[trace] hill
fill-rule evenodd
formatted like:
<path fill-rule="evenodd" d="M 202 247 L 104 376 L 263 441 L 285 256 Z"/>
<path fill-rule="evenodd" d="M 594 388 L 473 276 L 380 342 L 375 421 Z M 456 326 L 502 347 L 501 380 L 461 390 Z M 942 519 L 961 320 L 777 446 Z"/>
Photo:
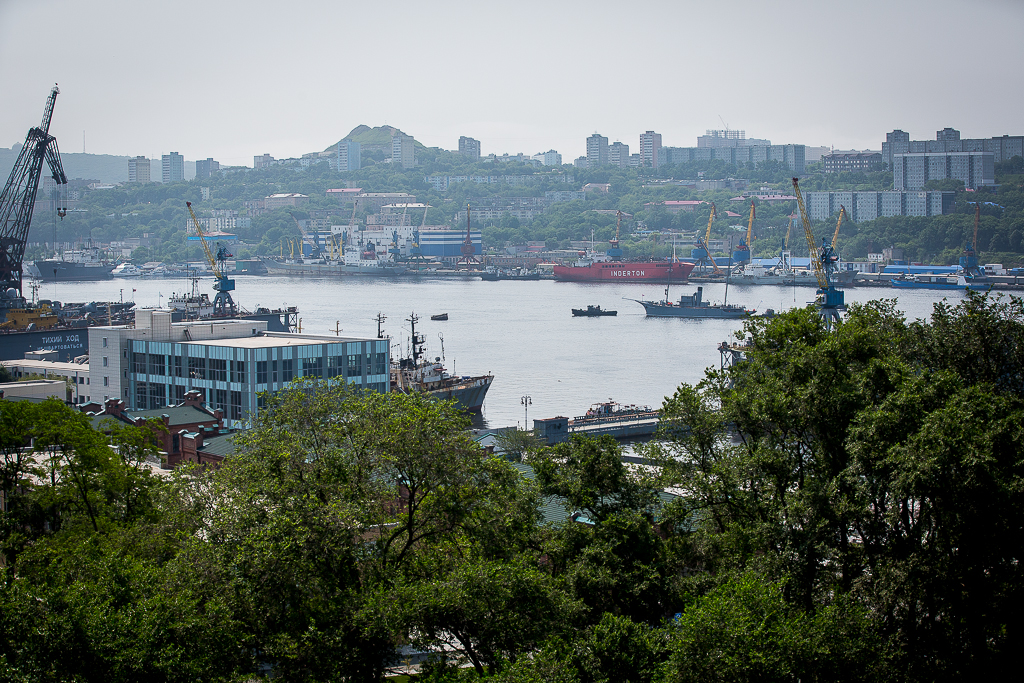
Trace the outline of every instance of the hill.
<path fill-rule="evenodd" d="M 399 129 L 392 126 L 386 126 L 370 127 L 362 124 L 355 127 L 344 139 L 349 138 L 359 143 L 361 151 L 383 151 L 390 152 L 391 146 L 391 138 L 396 134 L 406 134 Z M 330 151 L 336 148 L 339 140 L 323 151 Z M 422 148 L 425 146 L 414 139 L 415 146 Z"/>

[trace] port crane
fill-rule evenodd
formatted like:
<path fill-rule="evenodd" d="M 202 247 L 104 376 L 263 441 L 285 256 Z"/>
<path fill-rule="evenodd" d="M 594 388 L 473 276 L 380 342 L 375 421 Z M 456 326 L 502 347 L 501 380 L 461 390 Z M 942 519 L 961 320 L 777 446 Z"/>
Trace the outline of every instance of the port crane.
<path fill-rule="evenodd" d="M 605 254 L 613 261 L 621 261 L 623 253 L 619 245 L 620 232 L 622 213 L 619 209 L 616 213 L 617 218 L 615 238 L 609 241 L 610 247 Z"/>
<path fill-rule="evenodd" d="M 186 202 L 193 224 L 199 237 L 208 263 L 213 271 L 216 281 L 212 287 L 217 293 L 214 299 L 214 315 L 222 317 L 230 317 L 236 315 L 237 308 L 230 293 L 236 288 L 234 280 L 225 276 L 223 270 L 226 259 L 232 257 L 225 247 L 219 246 L 216 255 L 212 252 L 206 240 L 202 229 L 190 202 Z"/>
<path fill-rule="evenodd" d="M 467 203 L 467 228 L 466 235 L 461 248 L 461 256 L 456 264 L 465 264 L 469 266 L 480 263 L 475 254 L 476 252 L 471 238 L 470 219 L 470 205 Z"/>
<path fill-rule="evenodd" d="M 840 312 L 846 309 L 844 292 L 835 287 L 833 277 L 838 268 L 838 258 L 833 247 L 823 238 L 820 248 L 816 246 L 815 240 L 797 178 L 793 178 L 792 182 L 797 199 L 799 212 L 802 220 L 810 256 L 818 283 L 816 304 L 828 328 L 840 321 Z"/>
<path fill-rule="evenodd" d="M 836 249 L 840 228 L 846 215 L 845 206 L 841 204 L 841 211 L 840 211 L 835 230 L 831 243 L 831 247 L 834 251 Z"/>
<path fill-rule="evenodd" d="M 0 196 L 0 320 L 6 318 L 7 310 L 24 308 L 26 304 L 22 281 L 24 252 L 29 231 L 43 163 L 47 163 L 58 190 L 58 198 L 64 197 L 67 181 L 62 165 L 56 139 L 49 132 L 56 97 L 60 91 L 55 84 L 48 97 L 40 126 L 30 128 L 23 146 Z M 58 199 L 57 215 L 62 219 L 67 211 L 65 203 Z"/>
<path fill-rule="evenodd" d="M 966 244 L 963 254 L 958 261 L 964 276 L 974 276 L 980 274 L 980 269 L 978 264 L 977 249 L 978 234 L 980 219 L 980 202 L 975 202 L 975 213 L 973 239 L 970 243 Z"/>
<path fill-rule="evenodd" d="M 737 265 L 741 266 L 751 261 L 751 251 L 750 247 L 752 240 L 752 229 L 755 218 L 755 205 L 753 200 L 751 200 L 750 207 L 750 212 L 747 231 L 745 241 L 741 241 L 739 245 L 733 250 L 732 261 L 733 265 Z"/>
<path fill-rule="evenodd" d="M 710 255 L 710 250 L 708 246 L 713 221 L 717 216 L 717 210 L 715 204 L 712 202 L 706 233 L 702 241 L 698 235 L 697 247 L 691 251 L 691 257 L 702 267 L 708 263 L 712 266 L 713 273 L 718 276 L 723 274 L 715 261 Z"/>

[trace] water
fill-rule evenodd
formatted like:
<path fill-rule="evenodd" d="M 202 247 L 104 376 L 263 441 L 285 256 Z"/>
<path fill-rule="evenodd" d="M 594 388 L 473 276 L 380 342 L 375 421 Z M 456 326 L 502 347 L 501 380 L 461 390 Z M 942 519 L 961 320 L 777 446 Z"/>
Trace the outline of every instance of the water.
<path fill-rule="evenodd" d="M 706 368 L 720 364 L 718 345 L 743 328 L 740 320 L 646 318 L 642 306 L 622 298 L 663 299 L 664 285 L 459 280 L 346 278 L 332 279 L 238 276 L 234 298 L 246 308 L 298 306 L 303 333 L 334 336 L 337 323 L 343 335 L 377 336 L 375 317 L 380 311 L 388 317 L 383 329 L 404 352 L 408 347 L 409 325 L 405 319 L 414 311 L 421 319 L 416 328 L 426 336 L 427 354 L 432 357 L 444 354 L 448 369 L 463 375 L 491 372 L 496 376 L 484 405 L 483 421 L 488 427 L 523 425 L 526 413 L 521 400 L 529 395 L 529 426 L 534 418 L 582 415 L 592 403 L 609 400 L 656 407 L 682 383 L 699 382 Z M 189 280 L 141 280 L 44 284 L 38 296 L 66 301 L 135 300 L 139 306 L 156 306 L 173 293 L 190 290 Z M 847 303 L 894 297 L 908 319 L 928 318 L 934 302 L 945 297 L 955 302 L 964 296 L 963 292 L 874 288 L 846 289 Z M 780 312 L 814 299 L 813 287 L 739 286 L 729 286 L 729 301 L 762 310 L 770 307 Z M 617 317 L 573 318 L 570 310 L 592 304 L 618 311 Z M 725 284 L 704 284 L 704 300 L 721 302 Z M 694 291 L 695 285 L 673 286 L 671 298 Z M 200 281 L 201 290 L 213 295 L 211 277 Z M 447 322 L 429 320 L 430 315 L 448 312 Z"/>

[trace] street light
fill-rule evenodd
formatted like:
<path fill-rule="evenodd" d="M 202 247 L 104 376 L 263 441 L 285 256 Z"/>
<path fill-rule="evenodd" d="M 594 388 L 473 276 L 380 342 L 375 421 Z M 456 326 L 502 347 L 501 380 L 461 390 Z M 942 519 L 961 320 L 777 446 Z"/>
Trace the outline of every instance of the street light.
<path fill-rule="evenodd" d="M 524 408 L 524 431 L 529 431 L 528 426 L 528 410 L 530 405 L 532 405 L 532 399 L 530 395 L 526 395 L 521 398 L 521 404 Z"/>

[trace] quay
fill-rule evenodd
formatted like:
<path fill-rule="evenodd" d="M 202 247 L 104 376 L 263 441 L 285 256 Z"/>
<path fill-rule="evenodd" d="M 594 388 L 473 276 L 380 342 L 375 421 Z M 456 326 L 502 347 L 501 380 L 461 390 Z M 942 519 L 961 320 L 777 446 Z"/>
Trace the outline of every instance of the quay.
<path fill-rule="evenodd" d="M 651 410 L 645 410 L 634 413 L 617 415 L 609 417 L 579 417 L 572 419 L 562 416 L 534 420 L 534 432 L 549 445 L 567 441 L 573 434 L 577 434 L 596 437 L 606 435 L 622 440 L 649 438 L 655 433 L 659 422 L 659 412 Z"/>

